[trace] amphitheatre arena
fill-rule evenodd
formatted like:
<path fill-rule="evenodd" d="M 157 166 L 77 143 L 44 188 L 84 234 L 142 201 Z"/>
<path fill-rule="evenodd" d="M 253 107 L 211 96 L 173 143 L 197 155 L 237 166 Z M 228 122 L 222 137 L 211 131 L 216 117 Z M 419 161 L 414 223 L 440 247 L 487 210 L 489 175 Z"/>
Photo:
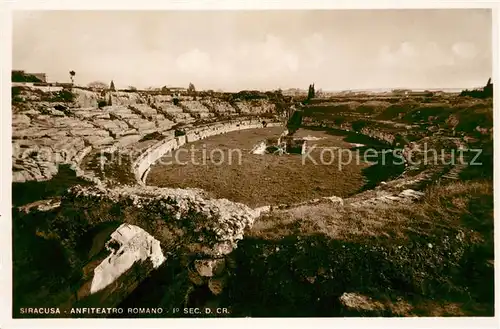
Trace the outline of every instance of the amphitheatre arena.
<path fill-rule="evenodd" d="M 41 317 L 39 313 L 21 311 L 30 308 L 59 308 L 61 313 L 46 315 L 57 317 L 197 317 L 364 316 L 492 316 L 494 311 L 493 266 L 493 99 L 445 94 L 411 96 L 352 94 L 310 99 L 286 97 L 277 92 L 203 93 L 176 97 L 166 92 L 96 90 L 73 87 L 54 90 L 18 86 L 12 88 L 12 157 L 14 317 Z M 72 308 L 143 308 L 131 313 L 74 314 Z M 182 309 L 196 308 L 227 309 L 227 314 L 184 314 Z"/>

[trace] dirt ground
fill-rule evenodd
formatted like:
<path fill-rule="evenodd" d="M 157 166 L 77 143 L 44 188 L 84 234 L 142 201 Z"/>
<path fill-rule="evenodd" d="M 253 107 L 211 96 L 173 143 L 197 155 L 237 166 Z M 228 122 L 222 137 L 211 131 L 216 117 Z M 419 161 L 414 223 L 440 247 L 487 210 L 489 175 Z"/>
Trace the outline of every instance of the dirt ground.
<path fill-rule="evenodd" d="M 279 136 L 284 128 L 270 128 L 245 130 L 212 137 L 186 145 L 172 154 L 166 156 L 153 166 L 148 176 L 147 184 L 163 187 L 177 187 L 182 188 L 193 187 L 202 188 L 217 197 L 245 203 L 253 207 L 272 204 L 295 203 L 315 198 L 334 195 L 344 197 L 357 192 L 364 184 L 363 169 L 370 165 L 362 160 L 356 161 L 354 146 L 343 140 L 344 136 L 330 134 L 325 132 L 301 129 L 294 134 L 298 137 L 314 137 L 319 139 L 307 141 L 308 148 L 316 147 L 307 158 L 298 154 L 278 155 L 271 154 L 255 155 L 250 153 L 254 145 L 267 138 Z M 350 151 L 354 160 L 350 164 L 339 167 L 340 159 L 347 163 Z M 343 149 L 341 155 L 337 148 Z M 332 162 L 332 152 L 334 157 Z"/>

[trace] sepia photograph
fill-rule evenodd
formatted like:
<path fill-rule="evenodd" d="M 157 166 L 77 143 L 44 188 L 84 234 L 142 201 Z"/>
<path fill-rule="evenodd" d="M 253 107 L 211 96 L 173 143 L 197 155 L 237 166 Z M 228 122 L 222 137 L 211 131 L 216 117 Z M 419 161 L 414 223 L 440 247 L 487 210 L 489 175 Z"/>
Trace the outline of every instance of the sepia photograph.
<path fill-rule="evenodd" d="M 12 66 L 10 71 L 11 173 L 10 219 L 12 260 L 11 315 L 13 319 L 276 318 L 495 317 L 493 167 L 493 85 L 498 81 L 494 69 L 494 10 L 488 8 L 389 8 L 385 9 L 175 10 L 18 10 L 12 12 Z"/>

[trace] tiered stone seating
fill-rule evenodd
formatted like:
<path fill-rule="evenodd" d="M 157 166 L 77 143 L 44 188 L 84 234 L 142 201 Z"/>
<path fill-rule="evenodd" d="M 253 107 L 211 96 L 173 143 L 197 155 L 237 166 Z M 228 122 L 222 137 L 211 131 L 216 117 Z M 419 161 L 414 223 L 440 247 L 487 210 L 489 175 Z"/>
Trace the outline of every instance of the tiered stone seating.
<path fill-rule="evenodd" d="M 189 112 L 196 116 L 197 116 L 202 119 L 212 117 L 215 115 L 211 113 L 210 113 L 209 109 L 202 104 L 201 102 L 197 101 L 183 101 L 182 104 L 183 105 L 187 108 Z"/>

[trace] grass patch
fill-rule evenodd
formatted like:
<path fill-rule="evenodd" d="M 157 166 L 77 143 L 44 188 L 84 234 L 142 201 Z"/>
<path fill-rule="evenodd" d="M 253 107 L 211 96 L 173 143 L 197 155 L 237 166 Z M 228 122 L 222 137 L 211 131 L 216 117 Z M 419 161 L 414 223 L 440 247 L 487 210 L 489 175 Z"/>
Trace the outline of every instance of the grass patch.
<path fill-rule="evenodd" d="M 240 244 L 234 255 L 239 265 L 230 293 L 230 301 L 234 314 L 245 316 L 358 316 L 366 315 L 399 316 L 424 315 L 428 316 L 463 315 L 492 316 L 494 308 L 493 267 L 487 262 L 493 259 L 493 204 L 492 181 L 476 181 L 467 183 L 462 182 L 428 188 L 422 202 L 409 206 L 363 208 L 339 207 L 324 204 L 297 208 L 275 213 L 257 221 Z M 337 299 L 345 292 L 355 292 L 367 295 L 388 305 L 383 312 L 347 312 Z"/>
<path fill-rule="evenodd" d="M 267 138 L 279 136 L 284 128 L 276 128 L 250 129 L 212 137 L 184 146 L 178 154 L 179 163 L 175 163 L 175 156 L 170 155 L 163 159 L 164 163 L 174 162 L 166 165 L 157 164 L 152 167 L 148 177 L 148 184 L 163 187 L 177 187 L 182 188 L 195 187 L 204 189 L 219 198 L 224 198 L 254 206 L 261 206 L 270 204 L 293 203 L 300 202 L 319 197 L 336 195 L 344 197 L 356 192 L 363 187 L 366 179 L 361 171 L 369 165 L 365 161 L 356 162 L 354 153 L 352 157 L 353 161 L 347 165 L 342 165 L 339 170 L 338 152 L 323 152 L 324 147 L 339 147 L 353 154 L 352 145 L 344 140 L 345 136 L 332 134 L 317 130 L 300 130 L 293 136 L 300 137 L 313 136 L 321 139 L 307 141 L 308 147 L 317 147 L 309 153 L 313 161 L 308 157 L 304 159 L 301 155 L 291 154 L 281 156 L 273 154 L 257 155 L 250 153 L 255 144 Z M 347 164 L 347 156 L 344 152 L 342 160 Z M 191 146 L 195 151 L 191 160 Z M 322 153 L 324 162 L 321 161 Z"/>

